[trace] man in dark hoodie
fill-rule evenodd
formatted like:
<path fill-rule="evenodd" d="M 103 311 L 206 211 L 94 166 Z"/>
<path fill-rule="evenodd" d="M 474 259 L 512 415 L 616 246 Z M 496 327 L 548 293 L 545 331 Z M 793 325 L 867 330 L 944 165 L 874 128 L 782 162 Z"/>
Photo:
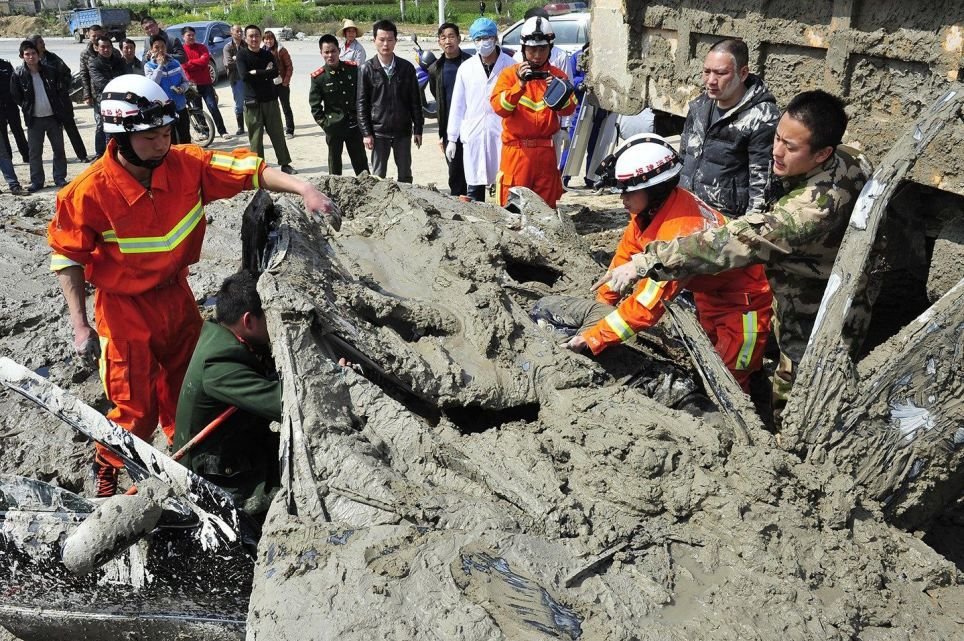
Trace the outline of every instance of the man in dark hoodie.
<path fill-rule="evenodd" d="M 705 58 L 703 72 L 705 92 L 691 102 L 680 143 L 680 153 L 683 158 L 680 186 L 689 190 L 728 217 L 739 217 L 748 212 L 761 210 L 764 205 L 764 190 L 767 184 L 775 131 L 780 115 L 775 99 L 759 78 L 749 73 L 747 44 L 737 39 L 723 39 L 714 44 Z"/>
<path fill-rule="evenodd" d="M 467 194 L 467 187 L 463 162 L 463 151 L 461 142 L 447 140 L 447 129 L 449 109 L 452 99 L 458 70 L 462 62 L 472 57 L 460 49 L 461 36 L 457 25 L 448 21 L 438 28 L 438 42 L 444 54 L 428 67 L 430 79 L 429 86 L 438 106 L 437 115 L 440 150 L 445 154 L 448 165 L 448 182 L 451 196 L 463 196 Z"/>

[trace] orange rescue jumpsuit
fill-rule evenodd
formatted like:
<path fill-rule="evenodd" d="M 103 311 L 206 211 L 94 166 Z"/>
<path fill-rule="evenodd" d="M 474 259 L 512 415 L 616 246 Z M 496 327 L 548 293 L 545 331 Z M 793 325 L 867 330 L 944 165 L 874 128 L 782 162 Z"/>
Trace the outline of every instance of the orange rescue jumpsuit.
<path fill-rule="evenodd" d="M 551 207 L 555 207 L 563 192 L 562 179 L 558 168 L 552 137 L 560 128 L 559 117 L 573 114 L 577 104 L 575 96 L 570 97 L 569 102 L 559 111 L 551 110 L 542 100 L 549 81 L 541 79 L 529 80 L 523 90 L 517 76 L 518 63 L 501 71 L 490 98 L 490 102 L 495 112 L 503 118 L 501 165 L 496 180 L 500 207 L 507 204 L 509 187 L 522 186 L 533 190 Z M 548 71 L 559 78 L 568 79 L 564 71 L 547 64 Z"/>
<path fill-rule="evenodd" d="M 683 283 L 676 281 L 655 281 L 644 277 L 637 283 L 632 294 L 620 301 L 621 295 L 604 284 L 596 293 L 599 302 L 618 307 L 600 322 L 581 333 L 594 355 L 611 345 L 628 340 L 640 330 L 654 325 L 666 310 L 661 301 L 672 299 L 684 288 L 693 292 L 699 320 L 725 364 L 746 391 L 750 374 L 761 368 L 764 349 L 770 331 L 772 295 L 762 264 L 711 275 L 696 276 Z M 722 225 L 727 219 L 685 189 L 677 187 L 643 230 L 644 220 L 634 213 L 625 230 L 609 268 L 611 270 L 630 261 L 632 255 L 641 252 L 653 240 L 671 240 Z"/>
<path fill-rule="evenodd" d="M 153 171 L 150 190 L 146 189 L 116 161 L 117 143 L 111 140 L 104 155 L 57 195 L 56 213 L 48 228 L 48 242 L 52 249 L 51 270 L 56 272 L 71 266 L 83 266 L 85 279 L 96 288 L 94 303 L 96 328 L 101 344 L 100 374 L 108 398 L 115 406 L 106 416 L 148 442 L 158 422 L 171 441 L 180 387 L 200 331 L 201 320 L 193 294 L 187 282 L 188 267 L 199 260 L 206 223 L 203 204 L 259 187 L 264 160 L 242 148 L 233 152 L 207 151 L 192 145 L 172 146 L 162 165 Z M 98 445 L 99 460 L 121 468 L 123 460 Z"/>

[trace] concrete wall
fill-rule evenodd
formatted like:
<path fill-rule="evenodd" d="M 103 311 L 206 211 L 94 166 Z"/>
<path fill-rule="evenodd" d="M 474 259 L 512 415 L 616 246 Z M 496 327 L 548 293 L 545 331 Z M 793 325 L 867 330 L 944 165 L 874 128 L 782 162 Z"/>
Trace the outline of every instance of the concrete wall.
<path fill-rule="evenodd" d="M 685 116 L 688 101 L 700 93 L 702 62 L 711 43 L 724 36 L 742 37 L 750 48 L 750 70 L 763 78 L 782 106 L 799 91 L 821 88 L 844 97 L 852 120 L 847 139 L 861 143 L 877 160 L 936 97 L 964 78 L 964 0 L 936 0 L 928 2 L 901 0 L 695 0 L 685 1 L 595 0 L 592 11 L 590 82 L 604 105 L 619 112 L 636 112 L 645 106 Z M 928 149 L 928 155 L 940 161 L 921 163 L 914 171 L 915 181 L 964 195 L 964 127 L 959 120 Z"/>

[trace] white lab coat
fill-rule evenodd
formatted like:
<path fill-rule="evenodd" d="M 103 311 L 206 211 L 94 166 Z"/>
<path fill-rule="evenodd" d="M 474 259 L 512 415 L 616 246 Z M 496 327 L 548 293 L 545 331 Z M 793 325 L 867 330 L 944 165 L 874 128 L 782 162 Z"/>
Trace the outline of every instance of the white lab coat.
<path fill-rule="evenodd" d="M 502 70 L 515 64 L 511 57 L 501 51 L 490 74 L 487 78 L 480 57 L 476 55 L 462 63 L 458 70 L 448 117 L 447 139 L 461 141 L 463 148 L 463 164 L 465 177 L 467 185 L 489 185 L 495 182 L 500 162 L 501 148 L 502 118 L 495 113 L 490 104 L 491 93 Z"/>

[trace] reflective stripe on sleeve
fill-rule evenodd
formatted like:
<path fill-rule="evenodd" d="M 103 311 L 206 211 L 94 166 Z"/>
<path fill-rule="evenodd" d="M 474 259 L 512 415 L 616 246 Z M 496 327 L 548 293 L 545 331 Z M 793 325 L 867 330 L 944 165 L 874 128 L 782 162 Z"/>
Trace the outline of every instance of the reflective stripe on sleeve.
<path fill-rule="evenodd" d="M 660 299 L 665 282 L 663 281 L 657 281 L 650 279 L 645 279 L 648 281 L 646 284 L 636 296 L 636 300 L 642 305 L 648 309 L 652 309 Z"/>
<path fill-rule="evenodd" d="M 743 339 L 743 343 L 736 361 L 735 369 L 740 370 L 747 369 L 751 363 L 756 343 L 757 329 L 757 312 L 753 311 L 742 315 Z"/>
<path fill-rule="evenodd" d="M 625 342 L 633 337 L 635 333 L 619 314 L 617 309 L 615 310 L 608 315 L 604 319 L 614 333 L 618 335 L 621 341 Z"/>
<path fill-rule="evenodd" d="M 174 251 L 190 234 L 203 218 L 203 203 L 199 200 L 195 206 L 166 234 L 162 236 L 149 237 L 119 238 L 114 230 L 108 230 L 103 233 L 103 241 L 117 243 L 121 252 L 125 254 L 150 253 L 160 253 Z"/>
<path fill-rule="evenodd" d="M 246 174 L 257 173 L 259 166 L 264 160 L 257 156 L 247 156 L 239 158 L 228 154 L 214 153 L 211 158 L 210 165 L 214 168 L 237 173 Z"/>
<path fill-rule="evenodd" d="M 83 266 L 80 264 L 60 254 L 55 253 L 51 255 L 50 270 L 56 272 L 72 266 Z"/>
<path fill-rule="evenodd" d="M 506 100 L 506 92 L 504 91 L 500 93 L 500 103 L 503 108 L 509 111 L 514 111 L 517 107 Z"/>

